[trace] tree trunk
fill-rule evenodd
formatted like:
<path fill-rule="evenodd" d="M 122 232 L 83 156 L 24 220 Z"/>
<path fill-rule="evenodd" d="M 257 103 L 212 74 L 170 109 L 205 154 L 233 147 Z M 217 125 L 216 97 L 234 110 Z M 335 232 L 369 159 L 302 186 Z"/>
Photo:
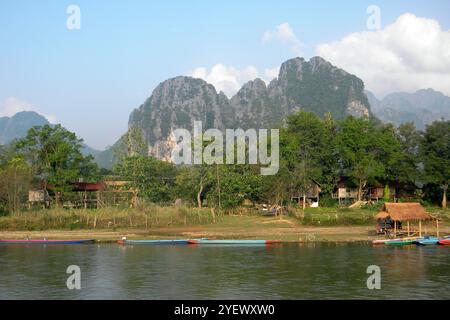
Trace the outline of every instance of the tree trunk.
<path fill-rule="evenodd" d="M 362 197 L 362 180 L 359 180 L 358 195 L 358 199 L 356 200 L 361 201 Z"/>
<path fill-rule="evenodd" d="M 302 206 L 303 210 L 304 211 L 306 207 L 306 194 L 307 193 L 303 192 L 303 202 Z"/>
<path fill-rule="evenodd" d="M 219 216 L 221 213 L 221 195 L 220 182 L 220 178 L 219 173 L 218 166 L 216 163 L 216 174 L 217 178 L 218 194 L 218 208 Z"/>
<path fill-rule="evenodd" d="M 197 202 L 198 208 L 201 208 L 202 207 L 201 198 L 201 194 L 203 190 L 203 179 L 201 179 L 200 183 L 200 187 L 198 192 L 197 195 Z"/>
<path fill-rule="evenodd" d="M 442 187 L 443 189 L 442 207 L 444 209 L 446 209 L 447 205 L 447 196 L 446 194 L 448 189 L 448 185 L 446 185 Z"/>

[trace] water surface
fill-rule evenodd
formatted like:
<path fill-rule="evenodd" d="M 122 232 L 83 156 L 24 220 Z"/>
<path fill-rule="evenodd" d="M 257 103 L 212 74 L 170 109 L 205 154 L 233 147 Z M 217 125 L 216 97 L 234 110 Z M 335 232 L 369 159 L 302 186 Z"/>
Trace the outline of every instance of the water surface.
<path fill-rule="evenodd" d="M 150 245 L 122 246 L 111 244 L 96 245 L 0 245 L 0 299 L 337 299 L 450 299 L 450 246 L 404 247 L 395 247 L 348 244 L 329 244 L 287 245 L 271 247 L 259 246 L 154 246 Z M 68 290 L 66 285 L 68 265 L 78 265 L 81 269 L 81 290 Z M 381 269 L 381 290 L 368 290 L 366 284 L 369 275 L 366 271 L 369 265 L 378 265 Z"/>

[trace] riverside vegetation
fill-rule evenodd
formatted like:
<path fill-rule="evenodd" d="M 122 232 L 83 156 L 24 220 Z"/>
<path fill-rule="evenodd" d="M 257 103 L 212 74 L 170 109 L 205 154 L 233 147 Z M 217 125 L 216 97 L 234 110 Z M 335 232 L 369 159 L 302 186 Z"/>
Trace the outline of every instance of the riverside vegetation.
<path fill-rule="evenodd" d="M 404 183 L 418 186 L 415 200 L 420 201 L 447 221 L 446 199 L 450 180 L 450 121 L 437 121 L 428 126 L 424 132 L 417 130 L 411 122 L 397 127 L 364 118 L 348 117 L 337 122 L 330 114 L 325 114 L 323 119 L 312 113 L 300 111 L 288 117 L 286 126 L 280 129 L 280 170 L 275 176 L 260 176 L 258 165 L 208 165 L 176 166 L 147 155 L 148 144 L 139 128 L 130 128 L 115 151 L 118 159 L 112 171 L 100 168 L 92 161 L 92 157 L 81 155 L 82 140 L 59 125 L 53 126 L 45 125 L 31 128 L 26 136 L 0 149 L 0 218 L 0 230 L 90 229 L 112 229 L 129 228 L 148 229 L 171 226 L 216 225 L 232 220 L 238 225 L 236 217 L 256 217 L 255 203 L 277 204 L 288 208 L 286 217 L 294 224 L 319 226 L 336 225 L 371 225 L 378 206 L 353 210 L 337 207 L 337 203 L 331 196 L 333 188 L 340 177 L 344 176 L 358 191 L 358 198 L 362 199 L 364 188 L 372 184 Z M 94 182 L 104 179 L 106 175 L 128 181 L 138 200 L 132 208 L 111 206 L 101 209 L 85 210 L 63 209 L 62 204 L 74 196 L 70 184 L 82 178 L 84 182 Z M 27 209 L 28 189 L 39 189 L 43 181 L 52 186 L 53 196 L 52 209 L 40 210 Z M 303 199 L 315 181 L 321 185 L 321 208 L 298 208 L 291 198 Z M 172 206 L 176 199 L 182 199 L 182 206 Z M 439 204 L 442 209 L 432 208 Z"/>
<path fill-rule="evenodd" d="M 173 227 L 191 227 L 214 224 L 220 227 L 232 221 L 239 225 L 239 219 L 255 218 L 259 221 L 267 223 L 286 219 L 299 225 L 323 227 L 334 226 L 374 226 L 374 216 L 378 211 L 382 203 L 371 207 L 354 209 L 346 208 L 308 208 L 304 210 L 294 207 L 288 207 L 285 214 L 274 217 L 261 217 L 258 211 L 252 208 L 242 207 L 233 213 L 220 214 L 214 213 L 210 208 L 182 207 L 164 207 L 153 204 L 149 204 L 135 209 L 114 207 L 90 210 L 80 209 L 55 209 L 35 210 L 27 212 L 17 212 L 0 218 L 0 230 L 26 230 L 31 231 L 54 230 L 102 230 L 147 229 Z M 437 217 L 445 224 L 450 223 L 450 212 L 436 207 L 427 207 L 427 210 Z"/>

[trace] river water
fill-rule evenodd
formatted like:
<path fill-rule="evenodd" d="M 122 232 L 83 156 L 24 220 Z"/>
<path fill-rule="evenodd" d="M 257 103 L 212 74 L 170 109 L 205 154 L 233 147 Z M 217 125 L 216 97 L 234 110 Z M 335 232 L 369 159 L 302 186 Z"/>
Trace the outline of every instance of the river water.
<path fill-rule="evenodd" d="M 320 244 L 269 246 L 156 246 L 152 245 L 126 246 L 112 244 L 87 245 L 0 245 L 0 299 L 450 299 L 450 246 L 404 247 L 373 246 L 361 244 Z M 66 283 L 69 275 L 65 272 L 70 264 L 80 266 L 81 290 L 68 290 Z M 381 271 L 381 289 L 369 290 L 366 283 L 368 276 L 367 267 L 371 265 L 378 265 Z"/>

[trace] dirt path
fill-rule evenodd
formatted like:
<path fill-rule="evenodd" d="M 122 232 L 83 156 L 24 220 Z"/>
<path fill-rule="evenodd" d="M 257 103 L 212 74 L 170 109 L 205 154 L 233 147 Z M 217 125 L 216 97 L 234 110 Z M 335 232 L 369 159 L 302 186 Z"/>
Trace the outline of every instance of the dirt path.
<path fill-rule="evenodd" d="M 280 219 L 276 218 L 246 217 L 236 216 L 215 224 L 206 225 L 158 227 L 146 229 L 106 230 L 72 230 L 20 231 L 0 231 L 0 239 L 41 239 L 45 237 L 49 239 L 72 239 L 93 238 L 102 242 L 111 242 L 120 239 L 124 236 L 130 239 L 162 239 L 207 237 L 213 239 L 273 239 L 287 241 L 313 242 L 318 241 L 368 241 L 378 238 L 368 233 L 374 230 L 374 226 L 343 226 L 327 227 L 305 226 L 299 224 L 295 219 L 287 218 Z M 450 234 L 450 225 L 442 225 L 440 234 Z M 427 233 L 432 234 L 436 231 L 430 226 Z"/>

